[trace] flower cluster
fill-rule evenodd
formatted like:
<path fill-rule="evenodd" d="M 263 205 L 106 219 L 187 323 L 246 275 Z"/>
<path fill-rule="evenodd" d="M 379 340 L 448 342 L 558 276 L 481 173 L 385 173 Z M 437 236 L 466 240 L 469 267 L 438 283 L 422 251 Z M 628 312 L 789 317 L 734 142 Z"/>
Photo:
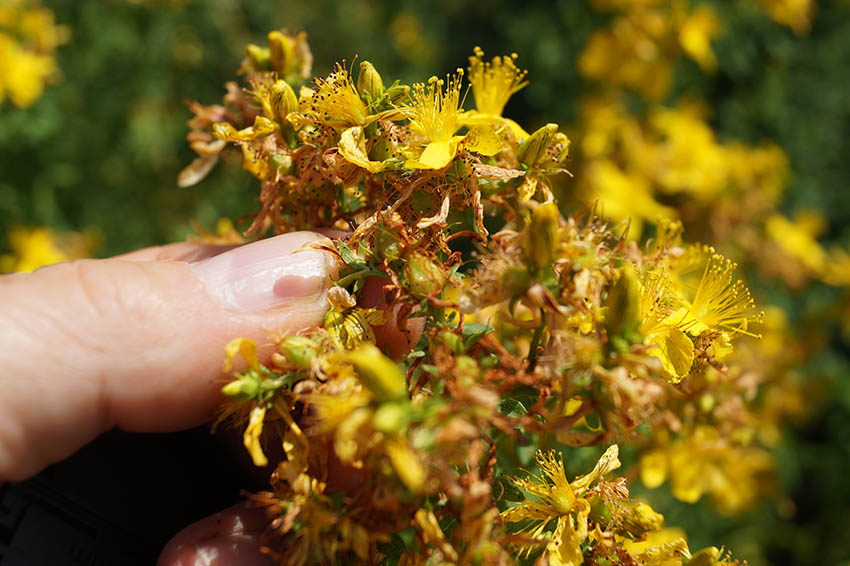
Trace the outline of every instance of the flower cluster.
<path fill-rule="evenodd" d="M 55 25 L 52 11 L 42 7 L 34 0 L 5 0 L 0 7 L 0 103 L 7 97 L 15 106 L 26 107 L 34 103 L 40 96 L 45 86 L 58 72 L 53 55 L 57 47 L 67 40 L 68 32 L 67 28 Z"/>
<path fill-rule="evenodd" d="M 339 267 L 322 327 L 277 339 L 277 351 L 264 362 L 252 341 L 237 337 L 227 348 L 225 398 L 220 419 L 242 427 L 245 446 L 255 465 L 271 469 L 270 488 L 251 497 L 269 516 L 265 550 L 281 564 L 512 564 L 540 558 L 547 564 L 716 565 L 737 563 L 714 547 L 691 553 L 685 539 L 662 529 L 663 517 L 646 503 L 631 499 L 625 478 L 609 477 L 619 466 L 618 441 L 645 447 L 643 474 L 659 483 L 679 472 L 678 453 L 718 446 L 701 461 L 687 461 L 692 477 L 674 485 L 692 501 L 705 494 L 737 489 L 736 479 L 704 486 L 703 470 L 728 469 L 727 444 L 742 449 L 755 419 L 743 399 L 752 382 L 726 362 L 758 340 L 753 326 L 763 320 L 733 264 L 710 247 L 684 243 L 680 223 L 665 222 L 643 247 L 627 238 L 628 225 L 610 223 L 589 207 L 564 215 L 555 200 L 552 177 L 565 172 L 571 140 L 553 123 L 529 132 L 504 114 L 510 96 L 528 84 L 514 54 L 488 59 L 476 48 L 466 68 L 413 85 L 387 84 L 371 63 L 337 64 L 328 75 L 308 80 L 312 58 L 304 36 L 274 31 L 266 47 L 249 45 L 242 68 L 248 87 L 229 84 L 222 106 L 194 104 L 189 142 L 199 156 L 180 176 L 181 185 L 200 182 L 229 146 L 240 150 L 245 168 L 260 181 L 260 208 L 247 230 L 248 236 L 320 227 L 341 235 L 307 245 L 334 257 Z M 578 447 L 607 448 L 591 472 L 571 480 Z M 685 428 L 704 431 L 693 446 L 680 447 L 671 436 Z M 749 479 L 766 467 L 754 460 Z"/>

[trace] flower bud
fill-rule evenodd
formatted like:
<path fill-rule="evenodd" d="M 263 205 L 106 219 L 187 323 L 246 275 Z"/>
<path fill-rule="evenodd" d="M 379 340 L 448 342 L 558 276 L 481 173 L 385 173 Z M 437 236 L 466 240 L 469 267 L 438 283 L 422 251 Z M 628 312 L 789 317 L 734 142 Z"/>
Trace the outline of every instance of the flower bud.
<path fill-rule="evenodd" d="M 298 100 L 291 86 L 285 80 L 278 80 L 271 86 L 271 100 L 273 113 L 276 120 L 283 125 L 288 124 L 285 117 L 290 113 L 299 111 L 299 105 Z"/>
<path fill-rule="evenodd" d="M 362 94 L 367 92 L 370 96 L 372 101 L 376 101 L 382 97 L 384 93 L 384 86 L 380 75 L 374 67 L 369 61 L 361 61 L 357 84 L 357 90 Z"/>
<path fill-rule="evenodd" d="M 655 511 L 647 504 L 640 502 L 630 502 L 627 506 L 622 521 L 622 529 L 627 533 L 634 538 L 639 538 L 647 533 L 660 530 L 663 525 L 664 517 Z"/>
<path fill-rule="evenodd" d="M 520 162 L 530 167 L 537 163 L 545 153 L 545 152 L 558 130 L 558 124 L 549 123 L 537 130 L 520 143 L 517 149 L 517 157 Z"/>
<path fill-rule="evenodd" d="M 279 31 L 271 31 L 268 36 L 271 70 L 276 71 L 279 75 L 284 77 L 290 74 L 294 69 L 296 61 L 296 47 L 294 39 Z"/>
<path fill-rule="evenodd" d="M 435 262 L 427 256 L 418 252 L 414 252 L 405 266 L 404 271 L 408 288 L 414 296 L 423 297 L 433 294 L 439 293 L 442 289 L 446 281 L 446 275 L 441 267 Z"/>
<path fill-rule="evenodd" d="M 252 379 L 247 377 L 245 377 L 231 381 L 222 387 L 221 393 L 229 397 L 237 397 L 245 399 L 250 399 L 255 397 L 259 390 L 259 383 L 256 379 Z"/>
<path fill-rule="evenodd" d="M 530 266 L 539 270 L 547 267 L 552 264 L 558 244 L 558 220 L 560 215 L 557 205 L 552 202 L 537 206 L 532 213 L 531 221 L 525 230 L 526 240 L 524 250 L 525 258 Z"/>
<path fill-rule="evenodd" d="M 280 341 L 279 348 L 284 357 L 297 368 L 303 370 L 307 370 L 311 368 L 313 360 L 320 354 L 320 346 L 313 340 L 303 336 L 289 336 Z"/>
<path fill-rule="evenodd" d="M 359 381 L 378 401 L 396 401 L 407 398 L 407 389 L 406 378 L 397 365 L 381 353 L 377 347 L 370 343 L 364 343 L 354 350 L 349 351 L 342 355 L 341 359 L 350 363 L 355 367 Z"/>
<path fill-rule="evenodd" d="M 269 69 L 270 63 L 270 53 L 269 49 L 253 44 L 248 44 L 246 47 L 246 54 L 252 70 L 257 71 L 265 71 Z"/>
<path fill-rule="evenodd" d="M 410 89 L 410 87 L 406 85 L 394 84 L 385 90 L 385 94 L 391 105 L 396 106 L 401 105 L 407 101 Z"/>
<path fill-rule="evenodd" d="M 621 268 L 618 279 L 612 286 L 608 293 L 606 317 L 606 324 L 609 335 L 617 334 L 630 326 L 637 326 L 640 322 L 640 314 L 639 309 L 640 301 L 641 285 L 634 267 L 628 262 Z"/>

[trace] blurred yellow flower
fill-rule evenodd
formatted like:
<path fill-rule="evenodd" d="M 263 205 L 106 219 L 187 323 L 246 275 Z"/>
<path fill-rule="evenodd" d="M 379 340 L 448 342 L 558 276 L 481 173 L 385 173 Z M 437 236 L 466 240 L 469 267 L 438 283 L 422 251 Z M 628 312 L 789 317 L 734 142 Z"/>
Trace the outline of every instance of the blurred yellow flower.
<path fill-rule="evenodd" d="M 0 7 L 0 103 L 7 97 L 18 107 L 27 107 L 34 103 L 41 95 L 46 84 L 56 76 L 57 70 L 53 54 L 58 46 L 66 41 L 68 36 L 68 28 L 55 25 L 53 12 L 40 6 L 38 2 L 23 0 L 6 0 Z"/>
<path fill-rule="evenodd" d="M 767 12 L 772 19 L 778 23 L 789 26 L 799 35 L 804 35 L 810 30 L 815 4 L 814 0 L 758 0 L 758 2 Z"/>
<path fill-rule="evenodd" d="M 7 236 L 11 252 L 0 256 L 0 272 L 4 273 L 15 272 L 29 272 L 41 267 L 56 263 L 89 257 L 93 250 L 95 243 L 92 235 L 74 232 L 57 233 L 45 227 L 26 228 L 25 226 L 11 229 Z"/>

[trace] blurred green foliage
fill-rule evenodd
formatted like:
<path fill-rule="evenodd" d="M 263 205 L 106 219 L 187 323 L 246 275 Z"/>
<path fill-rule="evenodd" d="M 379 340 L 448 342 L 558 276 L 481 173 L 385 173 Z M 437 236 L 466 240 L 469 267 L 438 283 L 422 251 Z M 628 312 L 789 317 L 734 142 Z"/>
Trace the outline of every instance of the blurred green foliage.
<path fill-rule="evenodd" d="M 0 104 L 0 224 L 3 234 L 16 224 L 44 225 L 63 230 L 97 227 L 103 234 L 100 255 L 111 255 L 144 246 L 183 239 L 189 232 L 192 218 L 210 229 L 221 215 L 236 218 L 254 211 L 255 179 L 240 170 L 237 159 L 217 166 L 208 179 L 189 190 L 176 188 L 177 173 L 194 158 L 184 139 L 190 114 L 183 101 L 192 98 L 206 104 L 219 102 L 248 42 L 263 43 L 267 31 L 281 27 L 309 32 L 317 75 L 328 71 L 335 61 L 356 56 L 373 62 L 386 80 L 414 80 L 465 66 L 474 46 L 480 45 L 488 55 L 517 52 L 519 65 L 529 70 L 530 86 L 513 97 L 506 113 L 530 129 L 552 121 L 568 126 L 577 120 L 577 100 L 587 86 L 580 79 L 574 62 L 592 32 L 607 21 L 584 0 L 522 2 L 454 0 L 313 2 L 57 0 L 43 2 L 71 32 L 71 40 L 57 52 L 62 77 L 29 109 Z M 673 97 L 695 91 L 713 111 L 711 122 L 721 140 L 775 141 L 787 152 L 793 172 L 782 207 L 787 214 L 806 207 L 820 210 L 828 221 L 827 243 L 850 244 L 850 205 L 846 198 L 850 167 L 850 5 L 840 1 L 821 1 L 810 33 L 802 37 L 774 22 L 753 2 L 716 0 L 713 4 L 722 20 L 724 32 L 713 44 L 720 66 L 715 74 L 704 74 L 689 60 L 680 61 Z M 780 504 L 770 500 L 744 517 L 722 518 L 706 504 L 691 506 L 676 502 L 663 488 L 647 495 L 672 523 L 686 528 L 695 548 L 723 541 L 753 564 L 837 564 L 850 559 L 850 385 L 847 341 L 842 339 L 834 307 L 844 293 L 818 284 L 798 295 L 777 284 L 761 293 L 790 311 L 792 325 L 804 332 L 811 325 L 828 326 L 829 346 L 798 371 L 824 391 L 806 422 L 789 425 L 777 455 L 780 481 L 790 500 Z"/>

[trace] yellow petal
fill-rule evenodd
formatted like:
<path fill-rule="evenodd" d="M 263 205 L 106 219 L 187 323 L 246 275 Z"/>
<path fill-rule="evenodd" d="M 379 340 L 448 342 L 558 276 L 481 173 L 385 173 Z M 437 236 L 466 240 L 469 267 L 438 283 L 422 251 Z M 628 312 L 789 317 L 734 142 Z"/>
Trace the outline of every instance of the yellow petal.
<path fill-rule="evenodd" d="M 404 485 L 412 492 L 418 492 L 422 487 L 426 478 L 426 473 L 416 453 L 411 447 L 406 439 L 393 438 L 386 441 L 386 452 L 393 467 Z"/>
<path fill-rule="evenodd" d="M 360 427 L 370 420 L 372 416 L 372 411 L 367 408 L 359 408 L 350 413 L 339 425 L 336 430 L 334 437 L 334 449 L 341 462 L 346 463 L 350 463 L 354 460 L 358 449 L 357 434 Z"/>
<path fill-rule="evenodd" d="M 664 324 L 660 330 L 646 337 L 645 342 L 651 346 L 647 351 L 647 353 L 660 359 L 665 370 L 673 376 L 673 382 L 678 382 L 683 377 L 688 374 L 693 363 L 694 355 L 694 345 L 686 333 L 676 326 Z"/>
<path fill-rule="evenodd" d="M 368 170 L 372 173 L 376 173 L 382 170 L 382 163 L 370 160 L 367 153 L 363 128 L 359 126 L 355 126 L 344 131 L 341 136 L 338 148 L 340 154 L 348 161 Z"/>
<path fill-rule="evenodd" d="M 618 456 L 619 450 L 617 445 L 613 443 L 600 458 L 594 468 L 589 474 L 579 477 L 570 484 L 573 490 L 579 495 L 589 488 L 592 483 L 621 466 Z"/>
<path fill-rule="evenodd" d="M 448 140 L 432 142 L 427 145 L 418 160 L 408 160 L 405 166 L 411 169 L 441 169 L 447 166 L 453 160 L 456 155 L 459 143 L 463 140 L 463 136 L 455 136 Z"/>
<path fill-rule="evenodd" d="M 486 126 L 471 128 L 464 139 L 464 147 L 469 150 L 488 156 L 496 155 L 501 149 L 503 143 L 492 127 Z"/>
<path fill-rule="evenodd" d="M 580 544 L 587 538 L 587 515 L 589 511 L 589 504 L 583 499 L 576 502 L 581 505 L 575 518 L 570 514 L 559 517 L 557 526 L 551 540 L 547 546 L 547 550 L 550 566 L 581 566 L 584 562 Z"/>
<path fill-rule="evenodd" d="M 536 177 L 530 175 L 526 175 L 523 183 L 518 189 L 518 195 L 520 199 L 524 201 L 529 200 L 535 195 L 537 188 L 538 181 Z"/>
<path fill-rule="evenodd" d="M 243 435 L 243 444 L 251 456 L 255 466 L 262 467 L 267 465 L 268 461 L 262 450 L 260 442 L 260 437 L 262 432 L 266 408 L 265 406 L 255 406 L 250 415 L 249 423 Z"/>
<path fill-rule="evenodd" d="M 259 371 L 259 367 L 257 353 L 257 348 L 256 344 L 253 340 L 245 338 L 237 338 L 229 342 L 225 349 L 226 358 L 223 368 L 223 372 L 228 372 L 232 371 L 233 361 L 237 353 L 239 353 L 248 366 L 253 369 Z"/>

